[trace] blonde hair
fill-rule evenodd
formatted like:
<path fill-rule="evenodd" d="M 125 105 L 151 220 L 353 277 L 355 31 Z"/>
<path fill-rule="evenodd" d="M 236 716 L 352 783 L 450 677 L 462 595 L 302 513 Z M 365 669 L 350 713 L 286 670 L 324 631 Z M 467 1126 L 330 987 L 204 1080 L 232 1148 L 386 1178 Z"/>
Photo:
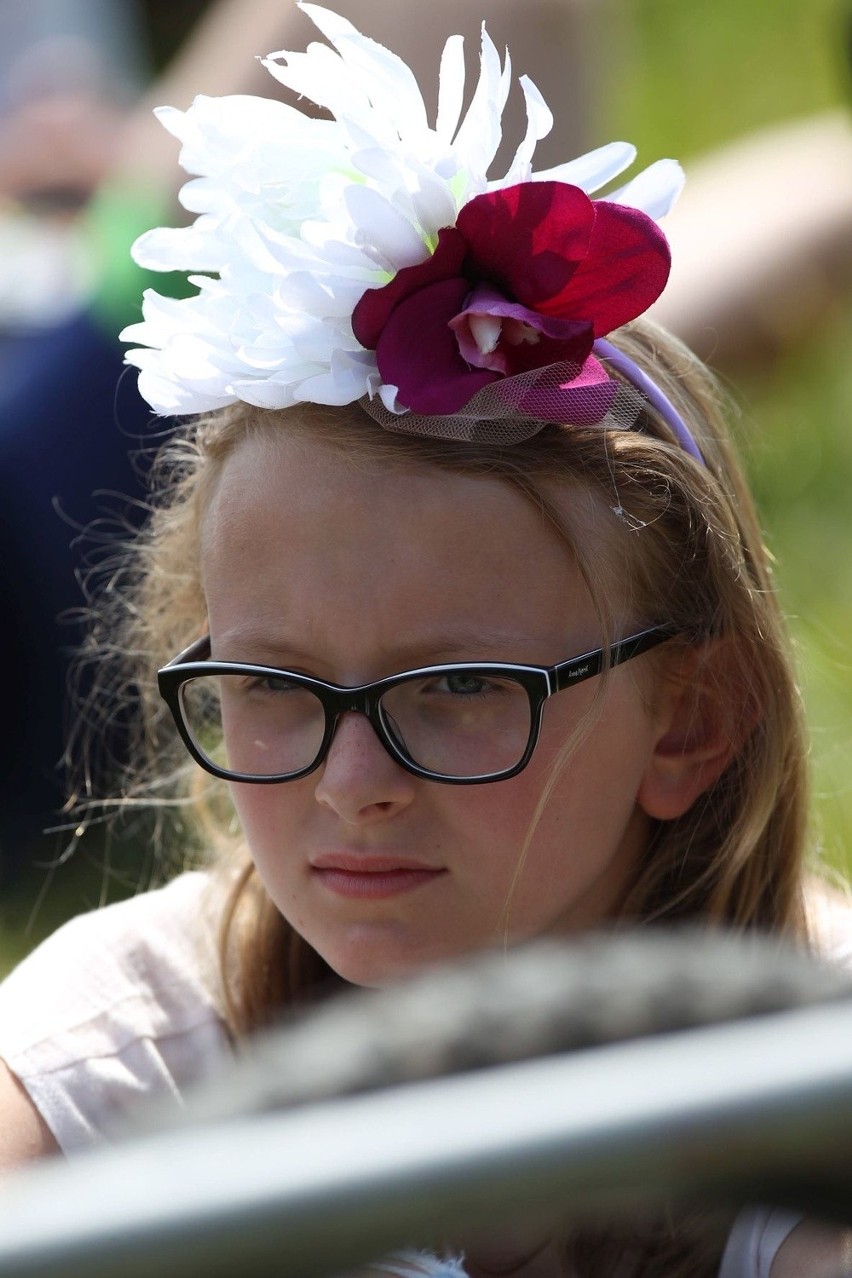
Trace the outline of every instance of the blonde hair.
<path fill-rule="evenodd" d="M 113 685 L 136 690 L 142 706 L 124 800 L 174 808 L 201 856 L 217 865 L 226 898 L 220 952 L 222 982 L 230 1027 L 238 1035 L 267 1022 L 282 1007 L 319 997 L 337 978 L 275 909 L 259 882 L 222 785 L 190 764 L 156 688 L 155 670 L 207 630 L 199 559 L 202 520 L 223 466 L 244 440 L 286 430 L 302 432 L 340 451 L 341 465 L 430 466 L 499 478 L 531 500 L 560 533 L 586 580 L 606 637 L 615 637 L 614 597 L 636 618 L 673 625 L 681 650 L 725 644 L 724 685 L 715 690 L 739 749 L 721 776 L 680 819 L 657 823 L 615 924 L 694 920 L 741 929 L 764 929 L 804 939 L 803 885 L 807 806 L 804 729 L 788 645 L 752 500 L 730 442 L 719 389 L 704 368 L 679 342 L 644 320 L 617 334 L 618 345 L 654 378 L 687 422 L 708 464 L 702 468 L 686 455 L 663 422 L 650 409 L 632 431 L 550 426 L 522 444 L 507 448 L 432 440 L 384 431 L 356 405 L 338 409 L 307 405 L 274 413 L 239 405 L 187 425 L 163 450 L 157 465 L 150 523 L 116 577 L 93 644 Z M 580 1272 L 597 1273 L 608 1255 L 640 1257 L 635 1274 L 697 1275 L 716 1272 L 719 1235 L 715 1225 L 709 1232 L 665 1226 L 655 1237 L 574 1239 L 571 1252 Z M 602 535 L 590 538 L 576 523 L 592 511 Z M 559 502 L 566 485 L 593 501 Z"/>

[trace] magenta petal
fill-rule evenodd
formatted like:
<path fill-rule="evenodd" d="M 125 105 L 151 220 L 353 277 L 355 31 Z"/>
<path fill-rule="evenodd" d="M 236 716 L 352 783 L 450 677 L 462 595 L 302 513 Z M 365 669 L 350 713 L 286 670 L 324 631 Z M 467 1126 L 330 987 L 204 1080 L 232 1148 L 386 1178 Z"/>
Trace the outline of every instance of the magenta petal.
<path fill-rule="evenodd" d="M 402 301 L 418 290 L 437 282 L 459 277 L 466 250 L 464 240 L 455 228 L 445 228 L 439 231 L 438 242 L 435 252 L 421 263 L 401 269 L 387 285 L 366 291 L 354 308 L 352 319 L 353 334 L 366 349 L 376 349 L 381 334 L 394 308 Z"/>
<path fill-rule="evenodd" d="M 642 314 L 661 294 L 668 278 L 670 267 L 670 250 L 664 235 L 652 219 L 638 210 L 603 201 L 595 201 L 595 223 L 588 255 L 561 293 L 542 302 L 541 309 L 552 315 L 566 315 L 593 323 L 596 338 L 603 336 Z"/>
<path fill-rule="evenodd" d="M 536 345 L 503 346 L 506 363 L 506 374 L 510 376 L 553 365 L 560 362 L 567 361 L 581 365 L 592 348 L 594 336 L 590 326 L 584 325 L 580 334 L 571 341 L 549 338 L 544 335 Z"/>
<path fill-rule="evenodd" d="M 377 364 L 383 383 L 397 386 L 399 402 L 415 412 L 428 415 L 453 413 L 461 409 L 477 391 L 494 380 L 499 374 L 484 370 L 472 370 L 461 356 L 455 335 L 449 325 L 464 303 L 470 287 L 464 278 L 441 281 L 419 290 L 399 303 L 386 322 L 376 347 Z"/>
<path fill-rule="evenodd" d="M 610 377 L 602 364 L 590 355 L 575 374 L 576 365 L 566 366 L 568 380 L 552 385 L 553 369 L 542 367 L 540 382 L 531 385 L 516 406 L 519 414 L 577 426 L 595 426 L 600 424 L 613 406 L 619 390 L 619 382 Z"/>
<path fill-rule="evenodd" d="M 469 278 L 488 280 L 496 284 L 501 292 L 536 310 L 543 309 L 539 304 L 564 292 L 580 262 L 586 257 L 595 223 L 595 207 L 587 195 L 577 187 L 557 182 L 530 182 L 486 193 L 475 198 L 461 209 L 456 225 L 470 247 L 464 270 Z"/>
<path fill-rule="evenodd" d="M 604 365 L 596 358 L 590 355 L 584 362 L 579 372 L 574 376 L 560 385 L 560 390 L 564 391 L 573 388 L 598 388 L 606 385 L 617 390 L 618 382 L 610 376 Z"/>

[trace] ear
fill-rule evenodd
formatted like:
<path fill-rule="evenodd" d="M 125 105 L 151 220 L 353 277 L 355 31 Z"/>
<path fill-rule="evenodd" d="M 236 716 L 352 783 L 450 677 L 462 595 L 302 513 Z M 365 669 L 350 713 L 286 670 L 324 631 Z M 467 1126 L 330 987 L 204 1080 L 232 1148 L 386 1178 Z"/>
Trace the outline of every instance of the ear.
<path fill-rule="evenodd" d="M 730 642 L 720 638 L 686 650 L 676 658 L 675 667 L 664 675 L 664 685 L 660 692 L 658 712 L 659 733 L 637 795 L 638 805 L 650 818 L 670 821 L 685 814 L 699 797 L 713 785 L 750 736 L 759 718 L 754 701 L 738 672 Z"/>

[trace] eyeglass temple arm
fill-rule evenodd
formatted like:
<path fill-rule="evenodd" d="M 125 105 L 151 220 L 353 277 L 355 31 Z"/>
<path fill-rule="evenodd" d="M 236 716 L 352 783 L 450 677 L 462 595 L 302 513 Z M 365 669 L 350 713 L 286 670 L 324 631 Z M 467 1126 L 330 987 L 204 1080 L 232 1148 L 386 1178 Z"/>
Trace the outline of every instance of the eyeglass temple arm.
<path fill-rule="evenodd" d="M 204 660 L 209 657 L 211 644 L 209 635 L 204 635 L 193 642 L 167 663 L 165 669 L 195 661 Z"/>
<path fill-rule="evenodd" d="M 609 648 L 599 649 L 551 668 L 551 676 L 555 691 L 560 691 L 601 673 L 605 666 L 615 667 L 655 647 L 673 637 L 675 630 L 660 625 L 613 643 Z"/>

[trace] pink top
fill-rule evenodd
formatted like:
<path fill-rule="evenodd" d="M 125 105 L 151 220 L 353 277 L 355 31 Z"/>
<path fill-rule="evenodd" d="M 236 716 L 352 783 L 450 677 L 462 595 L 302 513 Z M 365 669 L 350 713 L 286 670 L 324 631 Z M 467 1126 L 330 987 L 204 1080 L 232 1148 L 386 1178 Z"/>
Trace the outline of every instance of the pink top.
<path fill-rule="evenodd" d="M 208 877 L 200 872 L 181 875 L 166 887 L 72 919 L 37 948 L 0 986 L 0 1056 L 22 1082 L 61 1149 L 68 1156 L 107 1140 L 111 1131 L 145 1098 L 179 1099 L 189 1085 L 217 1071 L 232 1052 L 218 1008 L 217 981 L 212 941 L 214 917 L 208 899 Z"/>

